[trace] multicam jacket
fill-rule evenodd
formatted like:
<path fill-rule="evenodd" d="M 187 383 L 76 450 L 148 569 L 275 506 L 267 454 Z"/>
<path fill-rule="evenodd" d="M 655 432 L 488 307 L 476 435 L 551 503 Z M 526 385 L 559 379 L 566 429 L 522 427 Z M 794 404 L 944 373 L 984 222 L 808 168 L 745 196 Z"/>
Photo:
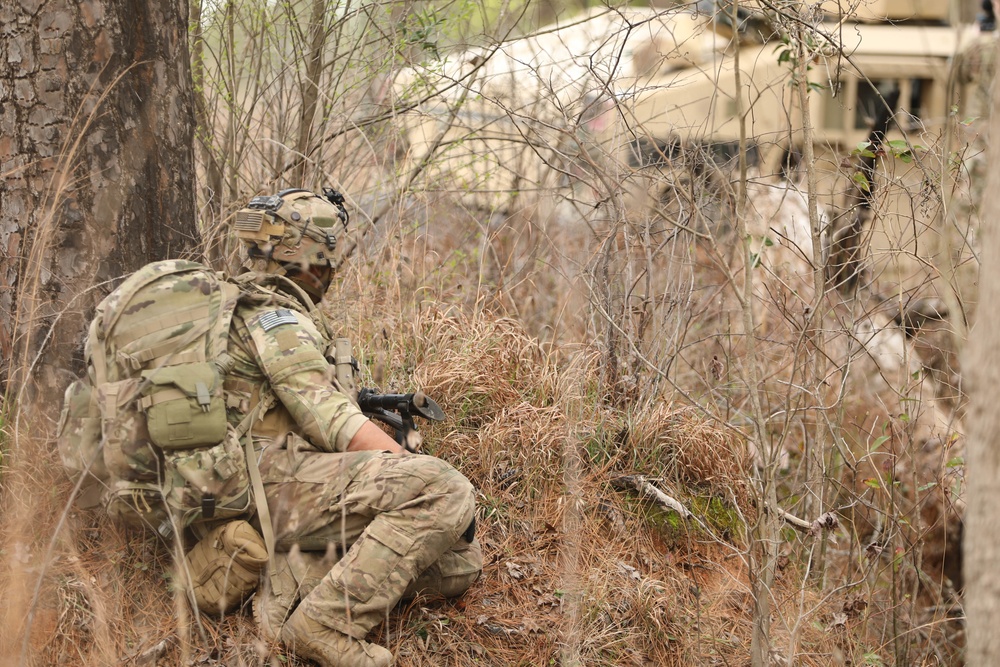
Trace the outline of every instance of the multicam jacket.
<path fill-rule="evenodd" d="M 310 309 L 284 292 L 251 285 L 253 293 L 243 298 L 234 315 L 230 331 L 228 352 L 236 362 L 225 381 L 230 423 L 239 423 L 252 406 L 269 390 L 277 400 L 260 423 L 252 427 L 255 438 L 278 438 L 288 432 L 294 432 L 322 451 L 343 452 L 367 419 L 356 405 L 336 384 L 333 369 L 324 353 L 333 345 L 325 319 L 319 311 Z M 241 282 L 251 280 L 241 275 Z"/>

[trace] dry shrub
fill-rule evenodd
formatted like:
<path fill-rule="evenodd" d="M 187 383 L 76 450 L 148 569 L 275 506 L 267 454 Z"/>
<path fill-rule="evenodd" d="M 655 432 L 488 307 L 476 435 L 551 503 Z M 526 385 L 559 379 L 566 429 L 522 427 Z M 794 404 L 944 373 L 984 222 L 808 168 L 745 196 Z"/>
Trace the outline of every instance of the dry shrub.
<path fill-rule="evenodd" d="M 599 406 L 586 387 L 596 386 L 596 367 L 586 355 L 578 368 L 559 368 L 515 322 L 497 316 L 425 311 L 412 316 L 404 355 L 414 378 L 446 407 L 449 420 L 428 430 L 428 441 L 437 454 L 459 466 L 479 488 L 479 533 L 487 559 L 483 578 L 460 600 L 419 599 L 395 609 L 373 638 L 394 650 L 399 666 L 496 664 L 679 665 L 742 663 L 752 628 L 743 546 L 706 534 L 696 523 L 673 520 L 638 494 L 613 489 L 608 477 L 624 472 L 644 473 L 667 481 L 691 503 L 703 495 L 745 500 L 747 454 L 741 440 L 693 410 L 662 404 L 626 413 Z M 119 531 L 96 515 L 74 511 L 37 602 L 46 613 L 28 664 L 152 664 L 150 656 L 161 655 L 158 664 L 229 665 L 301 664 L 277 647 L 262 643 L 246 611 L 223 620 L 189 619 L 172 591 L 170 550 L 152 537 Z M 780 576 L 774 593 L 785 618 L 800 618 L 797 608 L 808 608 L 812 621 L 795 630 L 797 650 L 823 658 L 803 658 L 801 664 L 826 664 L 840 639 L 822 623 L 828 623 L 860 647 L 869 645 L 837 620 L 843 599 L 801 590 L 791 570 Z M 792 643 L 793 629 L 778 629 L 777 641 Z M 37 540 L 46 541 L 51 523 L 38 525 Z M 59 510 L 67 488 L 63 485 L 52 506 Z"/>
<path fill-rule="evenodd" d="M 658 466 L 657 474 L 689 489 L 722 495 L 728 499 L 733 498 L 744 512 L 751 512 L 751 490 L 749 486 L 751 471 L 751 459 L 746 440 L 727 426 L 709 418 L 696 408 L 674 406 L 655 402 L 632 416 L 630 442 L 636 457 L 648 452 Z"/>
<path fill-rule="evenodd" d="M 595 386 L 597 373 L 593 355 L 575 369 L 559 368 L 517 322 L 503 318 L 438 312 L 410 318 L 413 345 L 421 350 L 413 371 L 414 381 L 448 408 L 449 420 L 427 431 L 434 452 L 458 465 L 479 488 L 481 537 L 487 558 L 483 579 L 456 605 L 432 607 L 415 604 L 406 623 L 394 616 L 384 632 L 403 664 L 467 664 L 488 655 L 490 664 L 542 664 L 574 658 L 582 664 L 698 664 L 699 629 L 691 626 L 700 602 L 689 592 L 700 585 L 700 568 L 713 561 L 700 544 L 707 537 L 693 524 L 675 529 L 636 495 L 612 490 L 607 481 L 613 471 L 643 472 L 674 480 L 687 493 L 715 494 L 750 505 L 746 487 L 747 453 L 740 439 L 693 411 L 659 404 L 630 416 L 603 408 L 574 385 Z M 745 581 L 740 560 L 732 565 L 711 565 L 728 580 Z M 426 631 L 423 650 L 414 650 L 403 634 Z M 735 659 L 744 648 L 736 641 L 729 654 Z M 749 635 L 749 618 L 744 618 L 744 643 Z M 700 567 L 676 567 L 690 560 Z"/>
<path fill-rule="evenodd" d="M 536 341 L 528 336 L 521 325 L 511 319 L 491 317 L 487 315 L 471 317 L 458 313 L 448 315 L 436 311 L 422 325 L 422 347 L 428 359 L 414 371 L 414 381 L 452 405 L 470 400 L 469 409 L 480 419 L 489 419 L 490 409 L 532 399 L 541 404 L 553 404 L 559 400 L 556 367 L 546 356 Z"/>

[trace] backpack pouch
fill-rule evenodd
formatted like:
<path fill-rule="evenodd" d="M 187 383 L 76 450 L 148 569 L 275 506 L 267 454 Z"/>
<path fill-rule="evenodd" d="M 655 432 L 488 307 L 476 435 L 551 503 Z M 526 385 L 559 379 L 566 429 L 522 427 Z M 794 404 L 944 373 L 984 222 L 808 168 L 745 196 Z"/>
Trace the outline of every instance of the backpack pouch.
<path fill-rule="evenodd" d="M 64 466 L 71 479 L 75 481 L 83 474 L 88 474 L 99 480 L 107 479 L 108 475 L 100 450 L 101 442 L 101 414 L 96 401 L 97 395 L 88 382 L 77 380 L 70 384 L 65 393 L 62 411 L 60 418 L 57 440 L 57 447 Z"/>
<path fill-rule="evenodd" d="M 115 382 L 107 382 L 97 387 L 97 401 L 102 415 L 101 426 L 103 446 L 103 457 L 106 469 L 113 479 L 119 479 L 128 482 L 158 482 L 162 468 L 161 453 L 150 440 L 145 417 L 138 409 L 139 383 L 138 379 L 128 379 Z"/>
<path fill-rule="evenodd" d="M 183 524 L 187 526 L 198 521 L 214 521 L 233 517 L 245 513 L 252 505 L 249 489 L 250 483 L 248 470 L 243 449 L 234 429 L 230 428 L 221 442 L 212 447 L 204 447 L 191 450 L 172 450 L 164 452 L 164 473 L 163 494 L 168 506 L 184 516 Z"/>
<path fill-rule="evenodd" d="M 112 484 L 105 498 L 105 508 L 110 518 L 114 521 L 131 527 L 157 531 L 166 534 L 164 524 L 169 525 L 169 519 L 159 486 L 154 484 L 116 480 Z"/>
<path fill-rule="evenodd" d="M 215 363 L 195 362 L 157 368 L 141 373 L 144 380 L 142 406 L 146 412 L 149 434 L 152 442 L 165 450 L 178 450 L 215 445 L 222 442 L 226 436 L 227 423 L 221 377 Z"/>
<path fill-rule="evenodd" d="M 193 596 L 200 611 L 214 615 L 221 615 L 233 610 L 257 588 L 260 576 L 267 563 L 268 557 L 265 543 L 260 534 L 246 521 L 230 521 L 215 528 L 197 543 L 187 555 L 186 562 L 190 576 Z"/>

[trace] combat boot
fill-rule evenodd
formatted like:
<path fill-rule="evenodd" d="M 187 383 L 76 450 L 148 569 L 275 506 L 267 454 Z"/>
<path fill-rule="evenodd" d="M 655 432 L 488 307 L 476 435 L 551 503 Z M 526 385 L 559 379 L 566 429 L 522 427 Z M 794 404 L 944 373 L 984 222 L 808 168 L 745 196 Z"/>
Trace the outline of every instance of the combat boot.
<path fill-rule="evenodd" d="M 276 554 L 275 560 L 269 564 L 269 569 L 262 578 L 259 588 L 254 597 L 252 604 L 253 615 L 264 638 L 271 643 L 280 639 L 282 627 L 291 614 L 292 609 L 298 600 L 299 594 L 297 582 L 288 563 L 286 554 Z M 277 586 L 277 592 L 272 587 L 272 582 Z"/>
<path fill-rule="evenodd" d="M 312 591 L 330 568 L 329 556 L 325 554 L 299 551 L 298 547 L 293 547 L 292 551 L 276 553 L 261 581 L 259 588 L 253 599 L 253 615 L 264 638 L 272 643 L 281 638 L 281 629 L 298 602 Z"/>
<path fill-rule="evenodd" d="M 298 657 L 314 660 L 322 667 L 389 667 L 393 662 L 393 654 L 383 647 L 349 636 L 316 621 L 307 615 L 301 606 L 286 621 L 281 631 L 281 637 L 286 647 Z"/>

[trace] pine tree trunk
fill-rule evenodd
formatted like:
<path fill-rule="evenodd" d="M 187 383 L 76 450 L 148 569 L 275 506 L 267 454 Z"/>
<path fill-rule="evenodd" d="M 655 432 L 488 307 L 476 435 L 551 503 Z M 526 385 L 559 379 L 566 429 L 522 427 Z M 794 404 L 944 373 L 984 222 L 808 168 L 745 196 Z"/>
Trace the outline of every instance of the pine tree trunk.
<path fill-rule="evenodd" d="M 97 301 L 121 278 L 150 260 L 183 255 L 198 246 L 195 201 L 192 86 L 187 41 L 188 0 L 84 0 L 0 0 L 0 195 L 0 389 L 35 388 L 46 401 L 67 382 L 67 371 L 78 372 L 83 331 Z"/>
<path fill-rule="evenodd" d="M 967 664 L 971 667 L 995 666 L 1000 660 L 1000 572 L 996 566 L 1000 559 L 1000 413 L 996 404 L 997 388 L 1000 384 L 1000 310 L 992 306 L 1000 302 L 1000 233 L 995 224 L 983 224 L 978 307 L 975 325 L 971 330 L 963 368 L 968 369 L 971 403 L 966 454 L 967 498 L 963 547 L 963 560 L 966 597 L 965 604 L 968 637 Z M 988 170 L 982 215 L 983 221 L 996 221 L 1000 216 L 1000 115 L 1000 81 L 994 80 L 987 160 Z"/>

